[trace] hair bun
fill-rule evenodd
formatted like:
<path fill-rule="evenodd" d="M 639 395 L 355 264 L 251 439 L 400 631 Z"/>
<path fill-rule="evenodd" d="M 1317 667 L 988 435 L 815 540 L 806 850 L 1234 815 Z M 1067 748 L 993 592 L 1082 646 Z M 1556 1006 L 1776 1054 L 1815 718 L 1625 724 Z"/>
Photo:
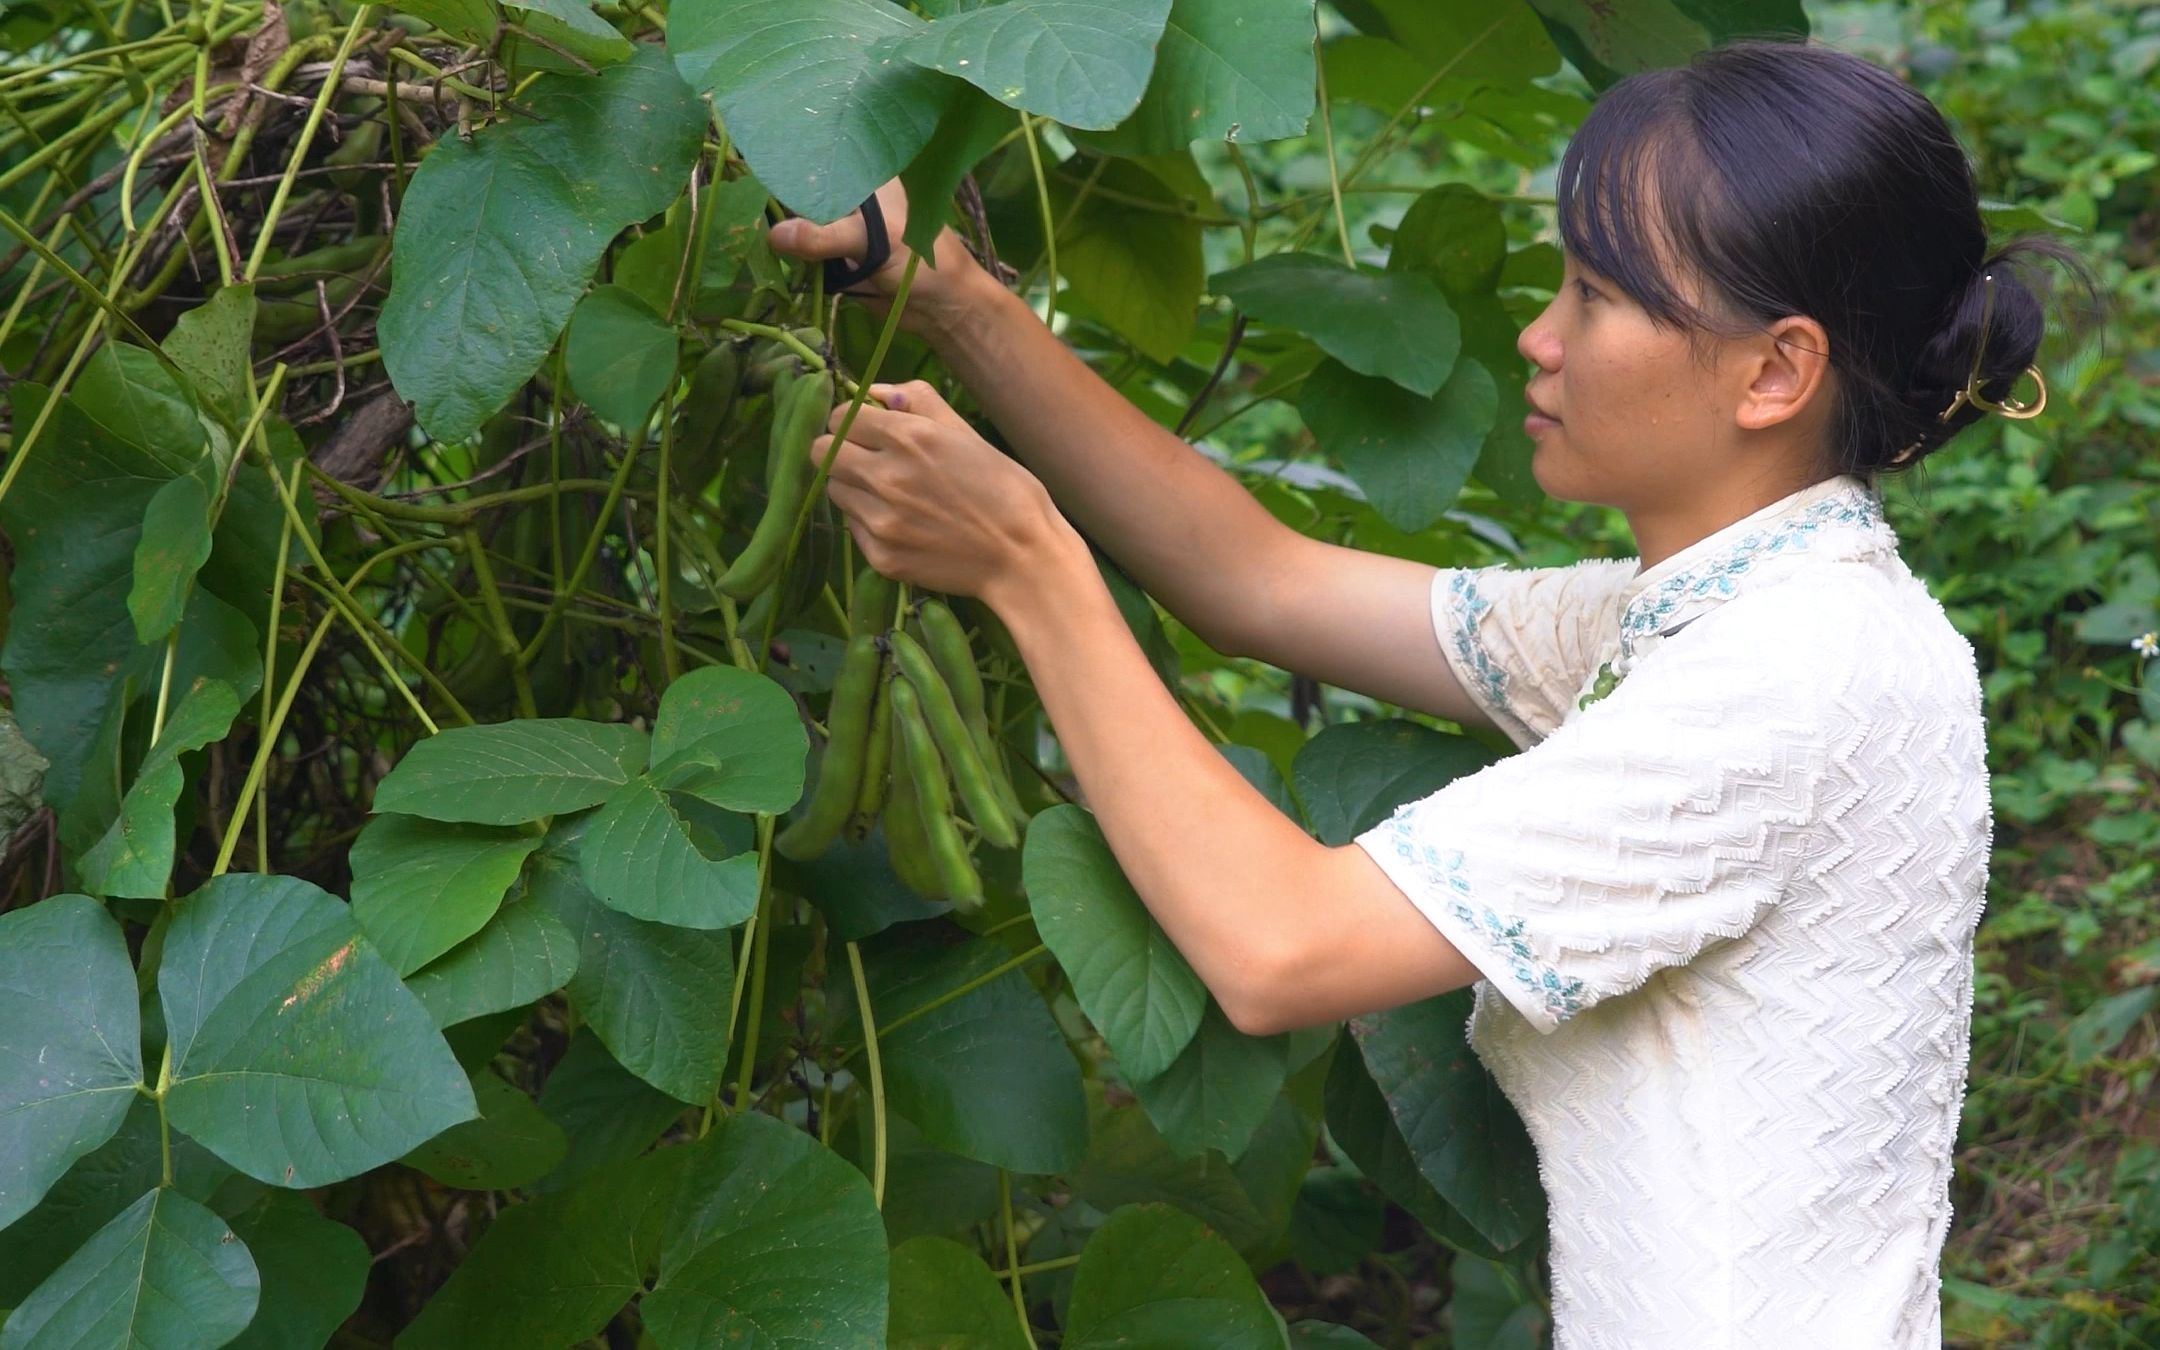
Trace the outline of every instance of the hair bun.
<path fill-rule="evenodd" d="M 1916 363 L 1906 401 L 1911 418 L 1901 444 L 1914 445 L 1910 458 L 1922 457 L 1986 414 L 1966 401 L 1946 420 L 1942 416 L 1977 373 L 1979 392 L 1991 401 L 2009 397 L 2016 382 L 2034 362 L 2045 328 L 2043 299 L 2029 280 L 2031 262 L 2055 252 L 2047 242 L 2020 240 L 1987 257 L 1973 273 L 1963 291 L 1954 298 Z"/>

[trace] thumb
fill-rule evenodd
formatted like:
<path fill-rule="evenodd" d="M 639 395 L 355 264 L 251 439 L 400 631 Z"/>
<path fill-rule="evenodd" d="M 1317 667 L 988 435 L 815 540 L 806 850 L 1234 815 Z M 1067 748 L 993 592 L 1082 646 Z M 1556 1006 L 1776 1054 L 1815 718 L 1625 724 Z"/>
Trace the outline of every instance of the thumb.
<path fill-rule="evenodd" d="M 772 224 L 768 231 L 769 241 L 776 252 L 808 260 L 818 260 L 864 256 L 868 250 L 867 234 L 862 216 L 858 211 L 832 223 L 822 225 L 802 217 L 791 217 Z"/>
<path fill-rule="evenodd" d="M 910 412 L 949 426 L 968 429 L 969 425 L 963 417 L 955 411 L 931 383 L 920 379 L 895 384 L 873 383 L 869 393 L 890 409 Z"/>

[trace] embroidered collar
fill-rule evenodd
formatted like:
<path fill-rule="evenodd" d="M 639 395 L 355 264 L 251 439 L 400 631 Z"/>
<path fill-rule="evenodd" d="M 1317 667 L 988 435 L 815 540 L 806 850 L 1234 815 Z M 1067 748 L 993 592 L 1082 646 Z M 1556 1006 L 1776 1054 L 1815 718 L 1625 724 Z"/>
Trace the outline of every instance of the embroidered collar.
<path fill-rule="evenodd" d="M 1857 559 L 1897 549 L 1897 540 L 1884 518 L 1880 495 L 1853 475 L 1840 475 L 1817 482 L 1725 526 L 1638 573 L 1623 586 L 1620 640 L 1623 657 L 1633 657 L 1637 644 L 1653 635 L 1665 636 L 1742 589 L 1749 581 L 1783 569 L 1773 564 L 1804 553 L 1815 559 Z"/>

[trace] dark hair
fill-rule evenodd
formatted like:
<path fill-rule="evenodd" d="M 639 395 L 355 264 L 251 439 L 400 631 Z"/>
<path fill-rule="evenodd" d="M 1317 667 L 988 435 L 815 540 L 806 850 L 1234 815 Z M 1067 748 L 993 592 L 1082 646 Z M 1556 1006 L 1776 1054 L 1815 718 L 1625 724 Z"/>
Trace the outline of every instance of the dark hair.
<path fill-rule="evenodd" d="M 1866 60 L 1818 45 L 1745 40 L 1699 53 L 1688 65 L 1639 73 L 1616 83 L 1598 101 L 1562 156 L 1556 194 L 1564 245 L 1587 268 L 1611 280 L 1660 323 L 1696 330 L 1746 332 L 1790 314 L 1812 317 L 1826 329 L 1835 386 L 1829 471 L 1862 476 L 1907 469 L 1984 414 L 1968 405 L 1939 420 L 1980 360 L 1981 392 L 1993 401 L 2009 396 L 2037 352 L 2046 323 L 2034 263 L 2052 257 L 2083 275 L 2073 255 L 2048 239 L 2020 239 L 1991 255 L 1968 160 L 1938 109 L 1903 80 Z M 1704 282 L 1704 304 L 1689 304 L 1659 260 L 1663 255 Z M 1911 458 L 1893 467 L 1892 457 L 1917 442 Z"/>

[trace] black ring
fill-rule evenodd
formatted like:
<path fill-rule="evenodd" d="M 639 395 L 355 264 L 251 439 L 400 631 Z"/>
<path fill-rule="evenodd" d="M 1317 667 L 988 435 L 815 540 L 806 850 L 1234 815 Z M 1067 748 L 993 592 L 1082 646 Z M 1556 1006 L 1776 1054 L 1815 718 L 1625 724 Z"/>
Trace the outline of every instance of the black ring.
<path fill-rule="evenodd" d="M 860 208 L 865 224 L 868 246 L 866 255 L 861 260 L 827 259 L 824 263 L 824 284 L 828 293 L 844 291 L 874 274 L 891 257 L 891 247 L 881 206 L 873 194 L 864 200 Z"/>

